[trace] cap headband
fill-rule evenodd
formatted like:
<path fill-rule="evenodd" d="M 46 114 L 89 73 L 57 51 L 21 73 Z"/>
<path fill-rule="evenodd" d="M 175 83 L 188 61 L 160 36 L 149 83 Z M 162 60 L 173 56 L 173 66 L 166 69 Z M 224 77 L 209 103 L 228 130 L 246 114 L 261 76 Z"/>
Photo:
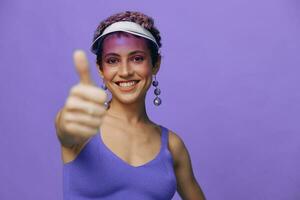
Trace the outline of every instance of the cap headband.
<path fill-rule="evenodd" d="M 101 43 L 102 41 L 102 37 L 110 33 L 120 31 L 130 33 L 150 40 L 154 42 L 158 50 L 159 48 L 159 46 L 156 41 L 154 37 L 151 33 L 151 32 L 146 29 L 140 25 L 134 22 L 126 21 L 118 21 L 120 22 L 116 22 L 110 25 L 106 28 L 105 29 L 101 35 L 96 38 L 92 44 L 91 49 L 91 51 L 95 54 L 97 54 L 98 51 Z"/>

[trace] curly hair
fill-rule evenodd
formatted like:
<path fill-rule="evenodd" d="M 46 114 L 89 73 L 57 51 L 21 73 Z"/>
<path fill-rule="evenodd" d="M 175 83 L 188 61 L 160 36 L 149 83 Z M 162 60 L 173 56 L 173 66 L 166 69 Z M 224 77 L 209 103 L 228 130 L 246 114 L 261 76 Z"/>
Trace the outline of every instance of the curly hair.
<path fill-rule="evenodd" d="M 101 22 L 100 23 L 94 33 L 93 40 L 93 41 L 100 36 L 105 29 L 105 28 L 114 23 L 120 21 L 129 21 L 134 22 L 140 25 L 149 31 L 150 31 L 156 40 L 159 47 L 159 48 L 162 46 L 161 41 L 160 33 L 158 29 L 155 27 L 153 18 L 150 17 L 140 12 L 132 11 L 127 11 L 123 12 L 117 13 L 109 17 Z M 152 64 L 154 67 L 160 55 L 157 48 L 152 41 L 145 39 L 151 55 Z M 100 68 L 101 70 L 102 45 L 97 54 L 96 61 Z M 135 36 L 138 37 L 140 36 Z"/>

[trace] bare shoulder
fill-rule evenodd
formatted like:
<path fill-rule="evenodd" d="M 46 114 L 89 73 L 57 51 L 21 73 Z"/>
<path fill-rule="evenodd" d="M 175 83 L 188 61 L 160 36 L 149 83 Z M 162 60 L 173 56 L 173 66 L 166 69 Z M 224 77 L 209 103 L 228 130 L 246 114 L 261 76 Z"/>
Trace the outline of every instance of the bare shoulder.
<path fill-rule="evenodd" d="M 183 152 L 187 152 L 187 150 L 183 140 L 177 133 L 170 129 L 169 130 L 169 136 L 168 138 L 169 142 L 168 147 L 169 145 L 169 149 L 173 157 L 175 166 L 178 165 L 179 160 L 180 156 Z"/>
<path fill-rule="evenodd" d="M 177 133 L 170 129 L 169 130 L 169 146 L 173 149 L 171 150 L 177 151 L 181 148 L 183 148 L 184 144 L 183 140 Z"/>

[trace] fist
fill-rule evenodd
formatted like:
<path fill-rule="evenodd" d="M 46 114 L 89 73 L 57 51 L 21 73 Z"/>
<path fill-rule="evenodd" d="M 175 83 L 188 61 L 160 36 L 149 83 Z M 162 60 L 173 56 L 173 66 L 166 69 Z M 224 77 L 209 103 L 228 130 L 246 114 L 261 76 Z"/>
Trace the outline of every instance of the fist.
<path fill-rule="evenodd" d="M 71 138 L 74 143 L 87 139 L 92 136 L 93 136 L 98 132 L 103 120 L 103 118 L 107 112 L 104 104 L 107 99 L 107 96 L 104 90 L 94 85 L 91 79 L 89 69 L 88 62 L 84 52 L 79 50 L 74 52 L 74 61 L 75 67 L 80 79 L 80 82 L 72 87 L 67 98 L 64 106 L 60 114 L 59 120 L 57 124 L 58 130 L 60 130 L 60 134 L 66 138 Z"/>

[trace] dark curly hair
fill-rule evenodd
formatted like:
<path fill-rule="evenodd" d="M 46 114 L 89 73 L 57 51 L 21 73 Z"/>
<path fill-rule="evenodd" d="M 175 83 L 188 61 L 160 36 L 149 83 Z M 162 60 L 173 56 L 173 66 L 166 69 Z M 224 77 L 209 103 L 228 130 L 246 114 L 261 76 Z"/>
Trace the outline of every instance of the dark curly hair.
<path fill-rule="evenodd" d="M 124 12 L 117 13 L 113 15 L 102 21 L 94 32 L 93 41 L 99 36 L 101 35 L 105 28 L 114 23 L 120 21 L 129 21 L 137 23 L 151 32 L 151 33 L 154 37 L 160 49 L 161 45 L 162 47 L 160 33 L 158 29 L 154 26 L 154 19 L 140 12 L 132 11 L 126 11 Z M 147 39 L 145 39 L 151 55 L 152 64 L 154 67 L 159 57 L 161 56 L 157 48 L 153 42 Z M 96 61 L 99 66 L 101 71 L 101 68 L 102 46 L 101 46 L 97 54 Z M 140 36 L 135 36 L 138 37 Z"/>

